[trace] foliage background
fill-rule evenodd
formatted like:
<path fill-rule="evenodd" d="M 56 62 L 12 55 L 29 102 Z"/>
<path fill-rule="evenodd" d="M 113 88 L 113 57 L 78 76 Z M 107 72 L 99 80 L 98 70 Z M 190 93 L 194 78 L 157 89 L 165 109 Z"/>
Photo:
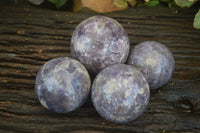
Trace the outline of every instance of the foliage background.
<path fill-rule="evenodd" d="M 73 11 L 79 11 L 81 8 L 86 7 L 97 12 L 101 12 L 101 13 L 127 9 L 129 7 L 137 6 L 142 7 L 148 6 L 151 7 L 155 7 L 162 6 L 171 8 L 174 7 L 187 8 L 200 7 L 200 0 L 106 0 L 102 1 L 96 0 L 28 0 L 31 4 L 36 5 L 38 6 L 43 4 L 44 3 L 49 3 L 53 5 L 58 9 L 62 8 L 64 6 L 71 9 L 71 7 Z M 195 14 L 190 14 L 194 16 L 194 20 L 193 24 L 194 28 L 199 29 L 200 29 L 200 10 Z M 23 0 L 15 0 L 15 4 L 16 3 Z"/>

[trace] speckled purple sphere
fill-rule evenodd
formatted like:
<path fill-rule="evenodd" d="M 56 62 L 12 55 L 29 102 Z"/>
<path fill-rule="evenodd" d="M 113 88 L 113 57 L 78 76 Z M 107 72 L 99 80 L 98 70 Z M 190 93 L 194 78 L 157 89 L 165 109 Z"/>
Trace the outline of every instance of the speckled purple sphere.
<path fill-rule="evenodd" d="M 172 54 L 166 46 L 158 42 L 152 41 L 146 41 L 135 46 L 133 50 L 131 51 L 129 56 L 128 63 L 130 65 L 132 65 L 139 69 L 143 74 L 147 80 L 151 89 L 156 89 L 162 86 L 167 83 L 170 79 L 174 70 L 175 66 L 175 63 L 174 58 Z"/>
<path fill-rule="evenodd" d="M 59 113 L 66 113 L 74 110 L 78 108 L 83 105 L 87 99 L 89 94 L 91 81 L 88 73 L 85 67 L 79 62 L 73 59 L 66 57 L 59 57 L 61 58 L 56 58 L 49 61 L 43 65 L 37 74 L 35 88 L 36 94 L 41 104 L 46 108 L 52 111 Z"/>
<path fill-rule="evenodd" d="M 129 52 L 129 46 L 130 48 L 129 40 L 127 34 L 121 25 L 115 20 L 111 18 L 103 16 L 95 16 L 87 19 L 81 22 L 74 31 L 72 36 L 71 43 L 71 53 L 73 57 L 77 59 L 86 66 L 87 69 L 91 72 L 95 74 L 96 74 L 106 67 L 117 63 L 124 63 L 127 59 Z"/>
<path fill-rule="evenodd" d="M 94 106 L 99 114 L 106 119 L 112 122 L 119 123 L 124 123 L 129 122 L 135 119 L 141 115 L 144 111 L 149 102 L 150 94 L 149 86 L 146 80 L 140 71 L 139 71 L 134 67 L 129 65 L 121 64 L 117 64 L 110 66 L 101 71 L 96 77 L 93 83 L 92 90 L 92 101 Z"/>

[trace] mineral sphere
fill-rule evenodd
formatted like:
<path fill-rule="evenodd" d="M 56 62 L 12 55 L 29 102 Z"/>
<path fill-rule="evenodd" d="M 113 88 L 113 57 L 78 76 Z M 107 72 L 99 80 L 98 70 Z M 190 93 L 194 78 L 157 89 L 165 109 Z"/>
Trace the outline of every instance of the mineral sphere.
<path fill-rule="evenodd" d="M 92 86 L 92 90 L 91 94 L 93 104 L 99 114 L 106 119 L 112 122 L 119 123 L 124 123 L 129 122 L 135 119 L 141 115 L 144 111 L 149 102 L 150 94 L 149 86 L 146 80 L 140 71 L 139 71 L 134 67 L 129 65 L 121 64 L 115 64 L 104 69 L 97 75 L 94 81 Z"/>
<path fill-rule="evenodd" d="M 127 34 L 121 25 L 115 20 L 111 18 L 103 16 L 95 16 L 87 19 L 81 22 L 76 28 L 73 33 L 71 41 L 71 53 L 73 57 L 77 59 L 92 73 L 96 74 L 102 70 L 104 68 L 110 65 L 116 64 L 119 63 L 123 63 L 127 60 L 129 52 L 129 46 L 130 48 L 129 40 Z"/>
<path fill-rule="evenodd" d="M 132 65 L 139 69 L 143 74 L 147 80 L 151 89 L 156 89 L 164 85 L 165 84 L 169 81 L 171 77 L 175 67 L 175 63 L 174 58 L 172 54 L 166 46 L 158 42 L 152 41 L 146 41 L 135 46 L 135 48 L 131 51 L 129 56 L 128 63 L 130 65 Z"/>
<path fill-rule="evenodd" d="M 89 94 L 91 81 L 88 73 L 85 67 L 79 62 L 73 59 L 66 57 L 59 57 L 61 58 L 56 58 L 49 61 L 43 65 L 37 74 L 35 88 L 36 94 L 41 104 L 46 108 L 52 111 L 59 113 L 66 113 L 74 110 L 80 107 L 87 99 Z"/>

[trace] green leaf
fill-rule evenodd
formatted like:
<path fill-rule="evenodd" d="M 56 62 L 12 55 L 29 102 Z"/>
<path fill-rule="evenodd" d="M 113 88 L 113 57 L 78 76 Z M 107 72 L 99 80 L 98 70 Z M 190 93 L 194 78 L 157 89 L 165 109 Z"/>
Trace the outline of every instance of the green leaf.
<path fill-rule="evenodd" d="M 114 3 L 114 5 L 118 7 L 119 8 L 126 8 L 128 6 L 127 1 L 128 0 L 115 0 Z"/>
<path fill-rule="evenodd" d="M 31 4 L 38 5 L 42 4 L 44 1 L 45 0 L 28 0 Z"/>
<path fill-rule="evenodd" d="M 149 6 L 154 7 L 160 5 L 160 2 L 156 0 L 152 0 L 146 4 L 148 5 L 146 6 Z"/>
<path fill-rule="evenodd" d="M 47 0 L 52 3 L 56 6 L 57 9 L 63 6 L 68 0 Z"/>
<path fill-rule="evenodd" d="M 196 0 L 175 0 L 175 2 L 178 6 L 183 7 L 190 7 L 196 2 L 198 1 Z"/>
<path fill-rule="evenodd" d="M 160 1 L 168 3 L 169 3 L 173 0 L 160 0 Z"/>
<path fill-rule="evenodd" d="M 193 26 L 195 27 L 193 28 L 200 29 L 200 9 L 195 16 Z"/>
<path fill-rule="evenodd" d="M 178 5 L 173 1 L 169 3 L 168 2 L 168 6 L 171 8 L 172 7 L 178 7 Z"/>

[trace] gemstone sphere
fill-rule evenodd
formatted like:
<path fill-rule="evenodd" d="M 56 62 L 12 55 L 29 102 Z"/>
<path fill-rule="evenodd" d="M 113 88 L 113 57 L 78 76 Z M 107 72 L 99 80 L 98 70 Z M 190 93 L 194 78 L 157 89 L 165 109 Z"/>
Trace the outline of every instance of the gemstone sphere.
<path fill-rule="evenodd" d="M 174 70 L 175 66 L 175 63 L 174 58 L 172 54 L 166 46 L 158 42 L 152 41 L 146 41 L 135 46 L 133 50 L 131 51 L 129 56 L 128 63 L 130 65 L 132 65 L 139 69 L 143 74 L 147 80 L 151 89 L 156 89 L 162 86 L 167 83 L 170 79 Z"/>
<path fill-rule="evenodd" d="M 36 94 L 41 104 L 46 108 L 52 111 L 59 113 L 66 113 L 74 110 L 78 108 L 82 105 L 84 104 L 88 97 L 90 90 L 90 85 L 91 83 L 89 75 L 85 67 L 79 62 L 73 59 L 66 57 L 59 57 L 61 58 L 56 58 L 49 61 L 43 65 L 37 74 L 36 79 L 35 88 Z"/>
<path fill-rule="evenodd" d="M 135 119 L 141 115 L 144 111 L 148 104 L 150 96 L 150 93 L 149 86 L 146 80 L 140 71 L 139 71 L 134 67 L 129 65 L 121 64 L 115 64 L 104 69 L 97 75 L 94 81 L 92 86 L 92 90 L 91 94 L 93 104 L 99 114 L 106 119 L 112 122 L 119 123 L 124 123 L 129 122 Z"/>
<path fill-rule="evenodd" d="M 129 48 L 130 46 L 128 36 L 127 34 L 121 25 L 115 20 L 111 18 L 103 16 L 95 16 L 87 19 L 81 22 L 76 28 L 73 33 L 71 41 L 71 52 L 72 56 L 80 61 L 88 70 L 89 71 L 95 74 L 96 74 L 106 67 L 117 63 L 124 63 L 127 59 L 129 52 Z"/>

